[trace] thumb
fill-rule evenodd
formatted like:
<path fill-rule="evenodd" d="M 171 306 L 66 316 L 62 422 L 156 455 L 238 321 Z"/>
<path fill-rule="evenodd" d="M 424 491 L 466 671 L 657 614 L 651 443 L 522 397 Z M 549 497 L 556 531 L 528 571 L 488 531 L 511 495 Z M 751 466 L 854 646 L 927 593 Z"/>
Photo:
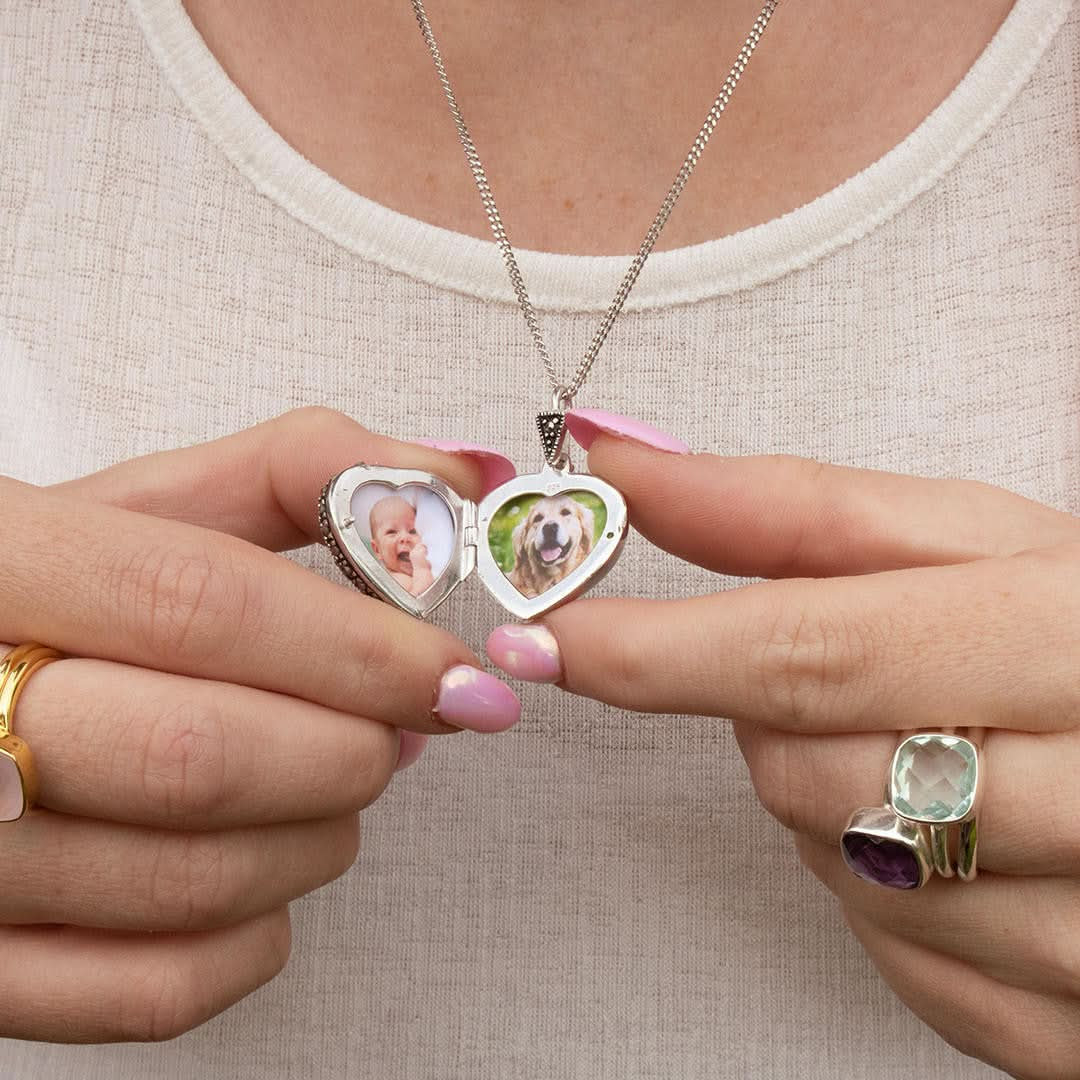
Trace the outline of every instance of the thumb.
<path fill-rule="evenodd" d="M 236 536 L 277 552 L 302 546 L 319 539 L 316 505 L 323 486 L 333 475 L 358 462 L 416 469 L 440 476 L 464 497 L 477 500 L 489 488 L 515 475 L 512 463 L 495 452 L 464 444 L 452 444 L 452 453 L 376 435 L 340 412 L 315 406 L 296 409 L 232 435 L 182 449 L 159 452 L 123 462 L 87 476 L 52 486 L 53 491 L 163 518 L 183 521 Z"/>
<path fill-rule="evenodd" d="M 566 425 L 575 439 L 589 450 L 589 470 L 618 488 L 627 500 L 631 522 L 651 542 L 698 565 L 728 574 L 755 577 L 823 577 L 963 562 L 1080 540 L 1080 523 L 1076 518 L 997 487 L 971 480 L 929 479 L 824 463 L 788 455 L 737 457 L 670 452 L 683 445 L 639 422 L 590 410 L 570 410 Z"/>

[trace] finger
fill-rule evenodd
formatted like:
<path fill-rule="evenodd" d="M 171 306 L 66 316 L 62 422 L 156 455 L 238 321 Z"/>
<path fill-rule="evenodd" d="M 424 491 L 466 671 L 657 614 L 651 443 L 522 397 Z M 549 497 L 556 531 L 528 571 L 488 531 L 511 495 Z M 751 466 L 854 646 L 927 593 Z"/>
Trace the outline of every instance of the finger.
<path fill-rule="evenodd" d="M 94 474 L 52 486 L 49 490 L 68 498 L 88 499 L 121 508 L 225 532 L 278 552 L 319 540 L 316 505 L 322 487 L 333 475 L 358 462 L 421 470 L 441 477 L 464 497 L 476 499 L 514 475 L 513 464 L 499 453 L 469 444 L 438 444 L 455 447 L 450 453 L 417 443 L 403 442 L 375 434 L 339 412 L 320 407 L 299 408 L 238 433 L 186 448 L 161 452 L 122 462 Z"/>
<path fill-rule="evenodd" d="M 681 455 L 660 452 L 625 439 L 601 436 L 591 445 L 588 469 L 614 485 L 626 497 L 633 525 L 654 544 L 699 565 L 728 574 L 763 578 L 822 577 L 961 562 L 1080 539 L 1078 519 L 989 484 L 966 480 L 920 478 L 828 464 L 791 456 L 728 458 L 707 454 Z"/>
<path fill-rule="evenodd" d="M 0 641 L 42 641 L 67 654 L 99 658 L 290 694 L 339 710 L 423 732 L 437 733 L 465 727 L 484 731 L 503 730 L 517 721 L 521 708 L 509 688 L 480 670 L 476 656 L 456 637 L 236 537 L 84 500 L 76 504 L 58 493 L 0 478 L 0 551 Z"/>
<path fill-rule="evenodd" d="M 1080 790 L 1073 780 L 1080 772 L 1080 732 L 1037 734 L 995 730 L 984 732 L 980 751 L 978 865 L 995 874 L 1080 878 Z M 819 736 L 792 735 L 761 726 L 736 724 L 736 732 L 759 798 L 767 810 L 787 827 L 824 843 L 836 845 L 850 816 L 857 807 L 879 805 L 897 738 L 894 732 Z"/>
<path fill-rule="evenodd" d="M 230 684 L 189 678 L 98 660 L 71 659 L 49 665 L 28 681 L 18 706 L 18 733 L 32 749 L 40 785 L 39 805 L 68 815 L 171 829 L 201 830 L 337 817 L 366 807 L 383 792 L 398 762 L 399 736 L 395 728 L 282 695 Z"/>
<path fill-rule="evenodd" d="M 1008 987 L 954 959 L 899 940 L 885 928 L 869 924 L 855 915 L 849 915 L 849 924 L 890 987 L 913 1012 L 959 1051 L 1029 1080 L 1072 1080 L 1080 1047 L 1080 1019 L 1075 1001 Z"/>
<path fill-rule="evenodd" d="M 999 727 L 1033 731 L 1064 730 L 1080 724 L 1080 681 L 1069 677 L 1059 658 L 1076 650 L 1068 628 L 1080 625 L 1080 559 L 1076 545 L 951 566 L 921 568 L 856 577 L 759 583 L 716 595 L 675 601 L 579 600 L 544 617 L 557 645 L 562 687 L 631 710 L 720 716 L 806 733 L 913 729 L 943 725 Z M 529 678 L 525 665 L 511 662 L 489 643 L 489 656 L 509 673 Z"/>
<path fill-rule="evenodd" d="M 234 926 L 188 933 L 109 932 L 72 926 L 0 927 L 0 951 L 5 959 L 0 969 L 0 1037 L 63 1043 L 144 1042 L 170 1040 L 206 1022 L 275 977 L 284 968 L 292 945 L 288 910 L 285 906 Z"/>
<path fill-rule="evenodd" d="M 0 923 L 20 924 L 48 922 L 109 929 L 142 930 L 200 930 L 238 923 L 281 906 L 341 876 L 354 862 L 359 847 L 358 815 L 350 814 L 334 820 L 293 822 L 215 832 L 185 833 L 94 821 L 35 809 L 0 835 L 0 857 L 6 870 L 0 901 Z"/>
<path fill-rule="evenodd" d="M 1075 911 L 1080 894 L 1080 883 L 1056 879 L 1011 879 L 982 874 L 972 885 L 936 878 L 919 891 L 886 890 L 862 881 L 843 868 L 838 849 L 803 837 L 797 840 L 800 857 L 811 871 L 840 899 L 850 924 L 860 926 L 868 937 L 877 937 L 885 928 L 897 947 L 962 962 L 968 969 L 995 980 L 1002 988 L 1073 999 L 1074 1021 L 1080 1018 L 1080 948 L 1072 944 L 1077 940 Z"/>

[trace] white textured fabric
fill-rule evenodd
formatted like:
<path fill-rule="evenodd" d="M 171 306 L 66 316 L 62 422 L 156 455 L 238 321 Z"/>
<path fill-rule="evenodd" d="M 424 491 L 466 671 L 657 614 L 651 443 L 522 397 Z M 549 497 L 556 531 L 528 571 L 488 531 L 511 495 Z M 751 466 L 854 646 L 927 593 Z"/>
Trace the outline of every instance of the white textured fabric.
<path fill-rule="evenodd" d="M 530 686 L 520 728 L 503 736 L 443 738 L 365 814 L 365 845 L 357 865 L 340 880 L 293 905 L 295 952 L 284 974 L 215 1020 L 169 1044 L 75 1047 L 0 1041 L 3 1080 L 187 1080 L 191 1077 L 428 1080 L 488 1078 L 799 1078 L 803 1080 L 961 1080 L 998 1074 L 955 1053 L 897 1003 L 843 927 L 831 898 L 797 864 L 787 835 L 759 808 L 729 728 L 721 721 L 633 715 Z M 531 409 L 543 383 L 518 311 L 509 303 L 495 246 L 393 215 L 336 184 L 277 140 L 228 82 L 172 0 L 0 0 L 0 380 L 9 401 L 0 430 L 0 471 L 51 483 L 145 452 L 220 436 L 305 402 L 329 404 L 395 436 L 459 437 L 505 447 L 523 468 L 537 463 Z M 581 401 L 644 418 L 702 448 L 734 454 L 782 451 L 905 473 L 980 478 L 1069 511 L 1080 507 L 1077 187 L 1079 22 L 1066 0 L 1022 0 L 958 89 L 917 132 L 870 169 L 796 213 L 728 238 L 653 257 Z M 556 357 L 580 354 L 626 260 L 527 253 L 522 257 Z M 689 568 L 634 539 L 600 591 L 673 597 L 733 583 Z M 473 582 L 444 606 L 441 620 L 478 649 L 500 613 Z M 296 557 L 332 577 L 332 563 L 315 548 Z M 405 390 L 399 376 L 404 357 L 415 377 Z"/>

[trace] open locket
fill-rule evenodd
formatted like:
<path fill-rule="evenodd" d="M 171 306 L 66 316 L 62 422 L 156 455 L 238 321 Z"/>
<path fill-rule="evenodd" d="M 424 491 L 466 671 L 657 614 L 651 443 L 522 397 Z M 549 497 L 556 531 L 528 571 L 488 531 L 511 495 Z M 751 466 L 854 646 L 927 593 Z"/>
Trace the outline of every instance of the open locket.
<path fill-rule="evenodd" d="M 486 588 L 504 608 L 520 619 L 532 619 L 581 594 L 600 579 L 619 556 L 628 528 L 626 503 L 617 489 L 596 477 L 551 464 L 554 446 L 545 442 L 549 463 L 539 473 L 519 476 L 497 487 L 478 504 L 463 498 L 440 477 L 423 471 L 362 464 L 349 467 L 327 482 L 318 501 L 321 534 L 343 573 L 359 588 L 415 616 L 426 617 L 475 569 Z"/>

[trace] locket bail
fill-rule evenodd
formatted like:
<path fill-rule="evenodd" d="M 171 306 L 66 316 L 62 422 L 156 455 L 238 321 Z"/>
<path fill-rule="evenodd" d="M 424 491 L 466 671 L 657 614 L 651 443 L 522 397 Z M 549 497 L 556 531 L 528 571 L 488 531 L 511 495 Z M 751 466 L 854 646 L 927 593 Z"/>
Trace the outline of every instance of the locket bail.
<path fill-rule="evenodd" d="M 565 447 L 566 428 L 565 423 L 565 410 L 573 406 L 573 396 L 570 390 L 562 384 L 554 388 L 552 396 L 552 411 L 538 414 L 536 419 L 545 460 L 548 466 L 560 473 L 566 473 L 572 471 L 570 459 Z"/>

